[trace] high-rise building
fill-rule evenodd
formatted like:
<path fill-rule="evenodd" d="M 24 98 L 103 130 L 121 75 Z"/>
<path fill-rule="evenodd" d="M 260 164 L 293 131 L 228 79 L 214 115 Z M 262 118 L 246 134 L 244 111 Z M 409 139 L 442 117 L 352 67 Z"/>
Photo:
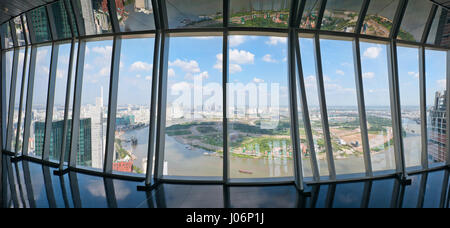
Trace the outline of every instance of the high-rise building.
<path fill-rule="evenodd" d="M 77 165 L 88 166 L 92 163 L 91 134 L 91 119 L 88 118 L 80 120 L 80 125 L 79 146 L 77 156 Z M 59 160 L 62 149 L 62 140 L 64 129 L 64 120 L 52 122 L 52 130 L 50 138 L 50 149 L 49 158 L 52 160 Z M 43 148 L 44 144 L 45 126 L 45 122 L 35 122 L 34 130 L 35 132 L 35 137 L 36 155 L 38 156 L 42 155 Z M 65 155 L 66 161 L 69 157 L 71 134 L 71 127 L 72 121 L 68 119 L 68 133 L 66 137 L 66 142 Z"/>
<path fill-rule="evenodd" d="M 429 159 L 434 162 L 445 162 L 447 157 L 446 144 L 447 135 L 446 130 L 446 91 L 442 92 L 436 92 L 434 105 L 428 110 L 429 114 L 428 125 L 428 147 Z"/>

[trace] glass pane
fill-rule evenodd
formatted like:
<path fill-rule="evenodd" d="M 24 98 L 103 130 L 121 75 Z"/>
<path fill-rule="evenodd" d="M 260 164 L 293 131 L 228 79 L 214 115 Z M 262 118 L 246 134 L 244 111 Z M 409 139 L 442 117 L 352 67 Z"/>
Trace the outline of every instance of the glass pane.
<path fill-rule="evenodd" d="M 369 145 L 371 153 L 372 169 L 375 171 L 390 170 L 395 169 L 394 147 L 390 101 L 387 50 L 387 45 L 362 42 L 360 43 L 361 55 L 361 62 L 366 114 L 368 131 Z"/>
<path fill-rule="evenodd" d="M 325 94 L 328 114 L 329 127 L 334 160 L 337 175 L 341 174 L 364 173 L 365 169 L 363 158 L 363 149 L 361 139 L 359 116 L 354 72 L 354 68 L 352 48 L 352 43 L 349 41 L 325 40 L 321 40 L 322 61 L 323 69 Z"/>
<path fill-rule="evenodd" d="M 401 40 L 414 41 L 418 42 L 421 40 L 424 30 L 425 25 L 429 16 L 432 5 L 432 1 L 414 0 L 409 0 L 407 6 L 404 17 L 403 17 L 398 36 L 397 38 Z"/>
<path fill-rule="evenodd" d="M 444 33 L 444 28 L 447 27 L 450 22 L 449 20 L 448 22 L 448 10 L 445 9 L 441 7 L 438 7 L 438 9 L 432 23 L 432 28 L 431 26 L 430 32 L 428 36 L 427 41 L 428 44 L 432 44 L 441 45 L 441 42 L 446 39 L 443 39 Z M 448 37 L 448 31 L 447 34 L 447 40 L 449 40 Z M 447 41 L 447 45 L 448 47 L 448 43 Z"/>
<path fill-rule="evenodd" d="M 22 107 L 20 111 L 21 113 L 21 118 L 20 123 L 21 121 L 20 127 L 20 131 L 18 137 L 19 137 L 17 141 L 18 142 L 17 153 L 20 154 L 22 153 L 23 140 L 24 126 L 25 115 L 26 101 L 27 92 L 28 84 L 29 66 L 30 58 L 30 54 L 31 50 L 28 46 L 28 52 L 26 61 L 25 63 L 26 65 L 24 77 L 24 87 L 23 93 L 21 98 L 22 100 Z"/>
<path fill-rule="evenodd" d="M 18 122 L 18 114 L 20 99 L 22 82 L 23 72 L 23 68 L 25 53 L 25 49 L 19 49 L 19 55 L 18 66 L 16 84 L 15 92 L 14 108 L 13 111 L 12 116 L 13 114 L 12 137 L 10 143 L 11 147 L 7 149 L 12 152 L 16 151 L 15 147 L 16 143 L 16 137 Z"/>
<path fill-rule="evenodd" d="M 326 149 L 324 141 L 323 131 L 322 126 L 322 120 L 318 95 L 316 76 L 315 60 L 313 39 L 309 38 L 300 38 L 300 48 L 303 72 L 304 76 L 305 90 L 308 107 L 309 115 L 314 143 L 314 148 L 316 155 L 318 163 L 319 171 L 320 176 L 328 176 L 329 172 L 326 157 Z M 300 134 L 301 138 L 302 136 L 301 132 Z"/>
<path fill-rule="evenodd" d="M 126 39 L 122 40 L 121 56 L 121 65 L 119 73 L 118 100 L 116 120 L 116 127 L 113 170 L 125 172 L 146 173 L 149 133 L 150 109 L 153 60 L 154 38 L 141 38 L 137 39 Z"/>
<path fill-rule="evenodd" d="M 28 28 L 27 19 L 25 14 L 22 15 L 23 19 L 22 18 L 24 28 L 24 32 L 26 39 L 28 42 L 29 44 L 30 42 L 30 33 Z"/>
<path fill-rule="evenodd" d="M 375 1 L 371 1 L 361 30 L 361 34 L 374 35 L 374 36 L 387 37 L 389 36 L 393 24 L 393 20 L 398 6 L 399 0 L 379 0 Z"/>
<path fill-rule="evenodd" d="M 47 41 L 51 40 L 51 36 L 49 26 L 48 24 L 47 13 L 44 6 L 31 11 L 30 13 L 32 30 L 34 32 L 35 38 L 35 42 L 38 43 Z"/>
<path fill-rule="evenodd" d="M 80 12 L 74 12 L 81 14 L 80 16 L 82 20 L 82 26 L 81 30 L 85 31 L 85 35 L 92 35 L 108 33 L 112 33 L 112 26 L 110 20 L 109 10 L 108 9 L 107 2 L 103 0 L 77 0 L 73 2 L 77 7 Z"/>
<path fill-rule="evenodd" d="M 76 24 L 75 16 L 73 11 L 72 2 L 69 0 L 64 0 L 64 4 L 66 5 L 66 8 L 68 8 L 69 14 L 69 16 L 72 22 L 72 27 L 74 34 L 74 36 L 78 36 L 78 30 Z"/>
<path fill-rule="evenodd" d="M 55 23 L 57 38 L 54 39 L 63 39 L 72 37 L 71 31 L 71 27 L 67 14 L 64 3 L 63 1 L 58 1 L 50 5 L 53 15 L 53 19 Z"/>
<path fill-rule="evenodd" d="M 13 19 L 15 26 L 15 30 L 17 38 L 18 46 L 22 46 L 25 45 L 25 39 L 22 24 L 20 16 L 18 16 Z"/>
<path fill-rule="evenodd" d="M 80 121 L 80 129 L 79 144 L 77 156 L 77 165 L 95 168 L 103 168 L 106 137 L 106 127 L 107 121 L 110 74 L 110 68 L 112 52 L 112 40 L 104 40 L 102 41 L 87 42 L 83 77 L 83 81 L 81 98 Z"/>
<path fill-rule="evenodd" d="M 426 50 L 425 54 L 426 58 L 425 68 L 426 70 L 426 93 L 427 115 L 427 134 L 429 162 L 432 163 L 442 163 L 446 161 L 447 156 L 446 139 L 447 141 L 446 124 L 446 99 L 447 95 L 446 88 L 446 71 L 447 59 L 446 52 L 442 51 Z"/>
<path fill-rule="evenodd" d="M 290 10 L 291 4 L 291 0 L 231 0 L 230 5 L 230 18 L 229 20 L 230 26 L 247 27 L 260 27 L 283 28 L 288 28 Z"/>
<path fill-rule="evenodd" d="M 227 93 L 227 109 L 230 164 L 230 178 L 252 178 L 285 177 L 293 176 L 292 144 L 290 136 L 290 119 L 288 93 L 287 54 L 287 38 L 283 37 L 252 36 L 254 37 L 243 37 L 249 41 L 229 50 L 229 68 L 230 72 Z M 237 36 L 230 36 L 230 39 L 236 39 Z"/>
<path fill-rule="evenodd" d="M 29 143 L 28 153 L 33 156 L 41 156 L 43 151 L 44 136 L 45 128 L 46 111 L 47 99 L 49 76 L 49 70 L 51 57 L 51 53 L 52 47 L 50 46 L 37 47 L 36 63 L 32 103 L 32 113 L 30 129 L 30 138 L 28 139 Z"/>
<path fill-rule="evenodd" d="M 13 51 L 11 50 L 12 51 L 7 51 L 5 54 L 6 65 L 5 66 L 6 68 L 4 72 L 6 73 L 5 78 L 6 76 L 6 92 L 5 90 L 6 96 L 6 104 L 7 110 L 5 111 L 6 113 L 6 118 L 4 122 L 5 124 L 7 119 L 8 121 L 9 104 L 11 88 L 12 67 L 13 61 Z"/>
<path fill-rule="evenodd" d="M 328 0 L 325 9 L 321 27 L 321 30 L 327 30 L 345 32 L 354 32 L 361 8 L 363 1 L 359 0 Z"/>
<path fill-rule="evenodd" d="M 9 22 L 6 22 L 2 24 L 0 28 L 0 32 L 2 45 L 1 45 L 3 49 L 5 49 L 13 47 L 13 42 L 11 34 L 11 31 L 10 27 Z"/>
<path fill-rule="evenodd" d="M 223 5 L 222 0 L 166 0 L 167 13 L 169 28 L 187 28 L 210 27 L 223 27 Z"/>
<path fill-rule="evenodd" d="M 69 43 L 67 44 L 61 44 L 59 47 L 59 52 L 58 56 L 56 77 L 55 84 L 55 92 L 53 113 L 52 120 L 52 126 L 50 146 L 50 159 L 52 160 L 59 161 L 61 154 L 62 148 L 62 144 L 64 129 L 64 116 L 65 106 L 66 92 L 68 80 L 68 70 L 70 55 L 70 48 L 71 44 Z M 66 152 L 65 156 L 67 159 L 70 142 L 66 140 Z M 68 146 L 67 142 L 69 142 Z"/>
<path fill-rule="evenodd" d="M 403 145 L 405 157 L 406 167 L 416 166 L 420 165 L 421 155 L 421 136 L 420 113 L 420 97 L 418 56 L 418 48 L 398 47 L 398 65 L 400 97 L 402 124 Z"/>
<path fill-rule="evenodd" d="M 165 149 L 166 170 L 168 175 L 189 176 L 222 176 L 223 135 L 222 81 L 222 74 L 218 66 L 221 66 L 222 37 L 172 37 L 170 42 L 167 99 Z M 199 50 L 199 46 L 204 47 Z"/>
<path fill-rule="evenodd" d="M 307 29 L 312 29 L 316 28 L 316 24 L 321 2 L 320 0 L 304 0 L 306 1 L 300 25 L 300 28 Z"/>
<path fill-rule="evenodd" d="M 117 8 L 116 10 L 121 32 L 137 31 L 148 30 L 154 30 L 155 26 L 153 10 L 151 0 L 119 0 L 115 2 Z"/>
<path fill-rule="evenodd" d="M 303 114 L 303 112 L 301 104 L 300 89 L 300 85 L 297 79 L 297 102 L 298 106 L 297 108 L 298 116 L 299 132 L 301 157 L 302 157 L 302 162 L 303 176 L 305 177 L 309 177 L 313 176 L 311 166 L 311 159 L 310 155 L 309 144 L 306 137 L 304 121 Z M 298 71 L 296 71 L 296 76 L 298 79 Z"/>

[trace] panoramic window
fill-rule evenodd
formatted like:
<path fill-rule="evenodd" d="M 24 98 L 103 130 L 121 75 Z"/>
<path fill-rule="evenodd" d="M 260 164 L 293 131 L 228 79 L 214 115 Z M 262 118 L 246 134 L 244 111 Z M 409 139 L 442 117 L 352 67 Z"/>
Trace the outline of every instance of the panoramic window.
<path fill-rule="evenodd" d="M 230 47 L 229 54 L 229 80 L 227 86 L 227 108 L 230 169 L 230 178 L 253 178 L 284 177 L 293 176 L 293 157 L 292 142 L 290 136 L 290 124 L 287 64 L 287 38 L 283 37 L 267 36 L 229 36 L 229 43 Z"/>
<path fill-rule="evenodd" d="M 321 1 L 319 0 L 304 0 L 306 1 L 305 6 L 301 20 L 300 24 L 300 28 L 307 29 L 315 29 L 316 27 L 317 19 Z"/>
<path fill-rule="evenodd" d="M 33 31 L 35 39 L 34 41 L 37 43 L 43 42 L 51 40 L 50 28 L 49 28 L 46 9 L 45 10 L 45 5 L 44 7 L 40 7 L 30 12 L 31 22 L 32 31 Z"/>
<path fill-rule="evenodd" d="M 223 158 L 223 130 L 222 75 L 221 71 L 222 61 L 222 37 L 171 37 L 170 42 L 167 93 L 165 152 L 165 168 L 168 175 L 183 176 L 222 176 Z M 204 47 L 199 50 L 199 46 Z"/>
<path fill-rule="evenodd" d="M 74 8 L 74 12 L 80 14 L 80 18 L 82 19 L 82 28 L 78 29 L 85 31 L 85 35 L 92 35 L 110 33 L 112 32 L 112 27 L 110 19 L 110 16 L 106 0 L 73 0 Z"/>
<path fill-rule="evenodd" d="M 400 0 L 378 0 L 376 1 L 371 1 L 362 26 L 361 30 L 361 34 L 374 35 L 374 36 L 387 37 L 390 35 L 391 29 L 393 24 L 393 20 Z"/>
<path fill-rule="evenodd" d="M 326 7 L 325 9 L 321 27 L 321 30 L 327 30 L 345 32 L 354 32 L 361 8 L 363 1 L 359 0 L 328 0 L 326 3 Z"/>
<path fill-rule="evenodd" d="M 11 133 L 7 133 L 11 135 L 11 142 L 9 142 L 10 147 L 6 149 L 14 153 L 16 150 L 16 138 L 18 122 L 19 111 L 19 107 L 21 91 L 23 72 L 24 61 L 25 55 L 25 50 L 26 49 L 22 48 L 18 50 L 19 52 L 18 66 L 17 73 L 16 86 L 15 90 L 14 107 L 12 115 L 13 115 L 13 123 L 11 127 L 10 125 Z"/>
<path fill-rule="evenodd" d="M 155 29 L 154 17 L 153 8 L 151 0 L 119 0 L 115 1 L 116 5 L 116 12 L 118 19 L 121 33 L 122 32 L 150 30 Z"/>
<path fill-rule="evenodd" d="M 169 26 L 169 28 L 188 28 L 211 27 L 223 27 L 223 4 L 222 0 L 165 0 L 167 11 L 167 15 Z"/>
<path fill-rule="evenodd" d="M 437 163 L 441 164 L 445 162 L 447 157 L 447 150 L 446 107 L 447 92 L 446 89 L 446 80 L 447 70 L 446 72 L 447 58 L 445 51 L 426 50 L 425 55 L 425 66 L 426 96 L 427 134 L 428 161 L 433 164 Z"/>
<path fill-rule="evenodd" d="M 433 3 L 431 1 L 415 0 L 409 0 L 407 6 L 400 28 L 397 38 L 401 40 L 411 41 L 415 41 L 417 42 L 421 41 L 425 26 L 430 13 L 431 8 Z"/>
<path fill-rule="evenodd" d="M 146 173 L 148 149 L 150 113 L 150 109 L 153 61 L 154 38 L 145 38 L 141 37 L 139 38 L 122 40 L 121 55 L 120 59 L 121 65 L 119 75 L 118 95 L 116 121 L 116 126 L 113 170 L 123 172 Z"/>
<path fill-rule="evenodd" d="M 365 173 L 365 168 L 363 158 L 363 147 L 361 139 L 360 125 L 356 89 L 352 48 L 352 44 L 350 41 L 328 40 L 324 39 L 320 41 L 322 58 L 323 76 L 330 134 L 334 160 L 335 163 L 336 175 L 342 174 Z"/>
<path fill-rule="evenodd" d="M 314 150 L 316 154 L 320 176 L 328 176 L 329 172 L 326 157 L 326 150 L 323 133 L 321 112 L 320 111 L 320 106 L 318 96 L 316 69 L 315 66 L 316 66 L 314 50 L 314 40 L 310 38 L 299 38 L 300 46 L 300 50 L 301 54 L 302 66 L 304 77 L 305 90 L 308 107 L 310 121 L 314 144 Z M 303 157 L 309 160 L 310 156 L 308 149 L 307 150 Z M 303 135 L 300 133 L 301 140 L 304 136 L 304 133 Z"/>
<path fill-rule="evenodd" d="M 401 133 L 403 137 L 403 150 L 405 158 L 406 167 L 417 166 L 421 164 L 421 133 L 420 108 L 419 65 L 418 52 L 418 48 L 400 47 L 397 48 L 398 52 L 398 78 L 400 93 L 400 104 L 402 128 Z"/>
<path fill-rule="evenodd" d="M 31 48 L 27 47 L 28 51 L 27 58 L 24 64 L 26 64 L 25 69 L 25 71 L 23 75 L 23 92 L 19 93 L 19 96 L 21 96 L 22 106 L 19 112 L 17 113 L 21 113 L 20 126 L 19 124 L 16 128 L 19 133 L 13 137 L 18 137 L 15 141 L 13 145 L 16 145 L 12 148 L 19 154 L 20 154 L 22 153 L 24 128 L 25 112 L 26 104 L 26 99 L 28 91 L 27 90 L 28 86 L 29 66 L 30 58 L 30 54 Z M 16 98 L 18 95 L 16 91 L 16 93 Z"/>
<path fill-rule="evenodd" d="M 103 168 L 106 139 L 106 131 L 108 107 L 109 96 L 110 68 L 112 52 L 112 40 L 103 40 L 101 41 L 92 41 L 86 43 L 86 49 L 81 99 L 80 118 L 80 127 L 79 144 L 77 158 L 77 165 L 95 168 Z"/>
<path fill-rule="evenodd" d="M 31 115 L 30 136 L 28 145 L 28 154 L 34 156 L 41 156 L 43 152 L 45 125 L 46 113 L 47 99 L 49 76 L 49 72 L 51 56 L 52 46 L 43 46 L 37 48 L 36 63 L 32 101 L 31 105 L 32 111 Z"/>
<path fill-rule="evenodd" d="M 13 19 L 15 25 L 15 29 L 17 40 L 17 42 L 18 46 L 22 46 L 25 45 L 25 36 L 22 25 L 21 17 L 19 16 Z"/>
<path fill-rule="evenodd" d="M 391 170 L 395 168 L 394 145 L 390 102 L 389 79 L 388 73 L 387 44 L 380 44 L 360 42 L 361 56 L 361 62 L 365 104 L 369 144 L 371 154 L 372 168 L 373 171 Z"/>
<path fill-rule="evenodd" d="M 53 39 L 63 39 L 72 37 L 71 28 L 71 27 L 65 6 L 66 3 L 63 1 L 58 1 L 50 5 L 51 10 L 53 15 L 53 21 L 55 22 L 56 34 L 58 36 Z"/>
<path fill-rule="evenodd" d="M 260 27 L 283 28 L 288 28 L 290 10 L 291 4 L 291 0 L 283 0 L 279 1 L 275 0 L 265 0 L 261 1 L 255 0 L 230 0 L 230 18 L 229 20 L 230 26 L 243 27 Z"/>

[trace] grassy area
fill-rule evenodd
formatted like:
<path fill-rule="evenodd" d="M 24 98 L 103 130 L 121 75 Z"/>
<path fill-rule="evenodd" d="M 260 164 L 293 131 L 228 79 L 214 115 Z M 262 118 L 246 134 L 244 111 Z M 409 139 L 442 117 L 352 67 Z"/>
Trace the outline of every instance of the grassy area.
<path fill-rule="evenodd" d="M 173 136 L 188 135 L 192 134 L 193 133 L 189 130 L 177 130 L 175 131 L 166 131 L 166 134 L 169 136 Z"/>

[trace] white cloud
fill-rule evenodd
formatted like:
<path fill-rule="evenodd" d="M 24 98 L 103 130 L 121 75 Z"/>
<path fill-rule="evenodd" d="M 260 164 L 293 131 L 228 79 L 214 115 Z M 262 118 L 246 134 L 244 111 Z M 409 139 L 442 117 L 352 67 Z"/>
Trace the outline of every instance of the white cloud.
<path fill-rule="evenodd" d="M 138 74 L 137 73 L 136 78 L 141 78 L 141 76 L 142 75 Z"/>
<path fill-rule="evenodd" d="M 445 90 L 446 88 L 446 79 L 444 78 L 445 79 L 438 80 L 436 81 L 437 85 L 440 90 Z"/>
<path fill-rule="evenodd" d="M 371 79 L 374 78 L 375 75 L 374 72 L 367 72 L 362 74 L 363 78 Z"/>
<path fill-rule="evenodd" d="M 169 68 L 168 71 L 168 77 L 172 77 L 176 76 L 176 74 L 174 70 L 175 69 Z"/>
<path fill-rule="evenodd" d="M 96 46 L 92 48 L 92 51 L 98 54 L 108 56 L 106 55 L 111 55 L 112 51 L 112 46 L 106 46 L 100 47 Z"/>
<path fill-rule="evenodd" d="M 150 64 L 145 62 L 140 61 L 136 61 L 138 62 L 134 62 L 130 67 L 130 70 L 133 71 L 150 71 L 152 69 L 153 65 L 154 64 Z"/>
<path fill-rule="evenodd" d="M 202 72 L 203 73 L 193 75 L 189 73 L 187 75 L 186 73 L 185 79 L 189 79 L 193 80 L 198 79 L 205 79 L 209 78 L 209 73 L 206 71 Z"/>
<path fill-rule="evenodd" d="M 151 76 L 146 76 L 145 79 L 146 80 L 150 81 L 152 78 Z"/>
<path fill-rule="evenodd" d="M 364 51 L 364 52 L 363 56 L 369 58 L 374 59 L 378 57 L 382 49 L 381 47 L 370 47 L 368 48 Z"/>
<path fill-rule="evenodd" d="M 345 72 L 341 70 L 336 70 L 336 74 L 344 76 L 345 74 Z"/>
<path fill-rule="evenodd" d="M 419 78 L 419 73 L 417 72 L 408 72 L 408 75 L 413 76 L 415 78 Z"/>
<path fill-rule="evenodd" d="M 192 84 L 187 82 L 182 81 L 184 82 L 179 82 L 174 84 L 171 86 L 171 90 L 178 91 L 182 91 L 186 89 L 187 88 L 192 88 Z"/>
<path fill-rule="evenodd" d="M 246 41 L 246 37 L 244 36 L 240 36 L 236 35 L 238 36 L 230 36 L 229 39 L 229 43 L 230 47 L 234 47 L 238 46 Z"/>
<path fill-rule="evenodd" d="M 247 51 L 243 50 L 242 50 L 233 49 L 229 51 L 229 55 L 230 63 L 241 64 L 253 64 L 255 55 Z"/>
<path fill-rule="evenodd" d="M 256 76 L 253 80 L 254 83 L 264 83 L 264 80 L 259 78 L 256 78 Z"/>
<path fill-rule="evenodd" d="M 269 37 L 269 40 L 265 42 L 267 43 L 265 44 L 272 45 L 278 45 L 279 43 L 284 44 L 288 43 L 287 42 L 287 38 L 283 37 Z"/>
<path fill-rule="evenodd" d="M 99 76 L 108 76 L 110 71 L 111 70 L 107 67 L 103 67 L 99 72 Z"/>
<path fill-rule="evenodd" d="M 184 72 L 189 73 L 198 73 L 200 72 L 199 63 L 194 60 L 189 61 L 185 61 L 178 59 L 173 62 L 169 62 L 169 66 L 172 66 L 181 68 Z"/>
<path fill-rule="evenodd" d="M 276 63 L 277 61 L 275 59 L 274 60 L 270 54 L 267 54 L 261 59 L 265 62 L 272 63 Z"/>
<path fill-rule="evenodd" d="M 236 64 L 230 64 L 229 66 L 229 70 L 231 74 L 237 73 L 242 71 L 242 67 L 240 65 Z"/>
<path fill-rule="evenodd" d="M 57 78 L 61 79 L 65 76 L 64 75 L 65 72 L 61 70 L 57 70 L 56 77 Z"/>

